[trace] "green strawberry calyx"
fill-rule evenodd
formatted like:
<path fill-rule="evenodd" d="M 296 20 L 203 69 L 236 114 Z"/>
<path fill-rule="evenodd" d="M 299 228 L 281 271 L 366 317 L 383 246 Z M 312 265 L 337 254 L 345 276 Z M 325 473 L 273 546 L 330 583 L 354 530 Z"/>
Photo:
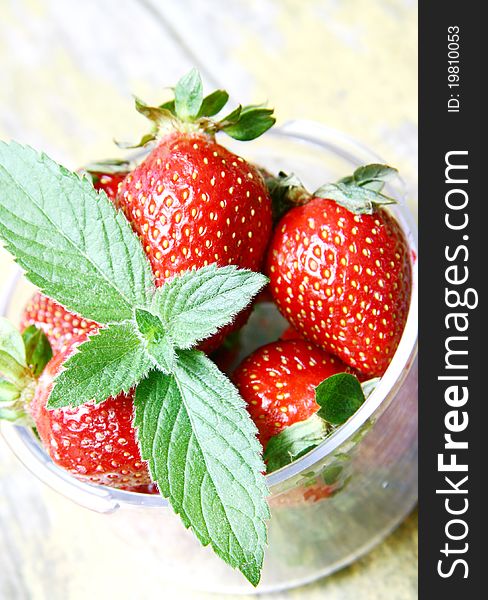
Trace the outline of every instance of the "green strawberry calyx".
<path fill-rule="evenodd" d="M 264 459 L 266 463 L 268 474 L 296 460 L 316 447 L 333 433 L 338 427 L 346 422 L 359 408 L 376 387 L 379 377 L 364 382 L 361 384 L 355 375 L 348 373 L 338 373 L 327 378 L 318 385 L 315 390 L 315 400 L 319 407 L 318 411 L 308 418 L 285 428 L 269 440 L 264 453 Z"/>
<path fill-rule="evenodd" d="M 312 193 L 308 191 L 298 177 L 294 174 L 279 173 L 277 177 L 269 176 L 264 178 L 272 199 L 275 222 L 279 220 L 287 211 L 294 207 L 304 205 L 315 197 L 331 200 L 355 214 L 373 214 L 378 207 L 398 203 L 395 199 L 384 194 L 383 189 L 386 183 L 399 174 L 395 168 L 386 165 L 374 163 L 362 166 L 356 169 L 352 175 L 344 177 L 333 183 L 326 183 L 322 185 Z"/>
<path fill-rule="evenodd" d="M 121 147 L 126 148 L 142 147 L 149 143 L 174 131 L 179 131 L 185 133 L 205 133 L 213 137 L 220 130 L 238 141 L 247 141 L 257 138 L 274 125 L 276 120 L 273 114 L 273 110 L 263 105 L 239 105 L 226 115 L 220 118 L 216 117 L 222 110 L 229 100 L 229 95 L 225 90 L 219 89 L 204 97 L 202 79 L 197 69 L 193 68 L 190 72 L 183 76 L 172 90 L 175 97 L 158 106 L 151 106 L 136 97 L 135 102 L 135 109 L 152 122 L 152 129 L 135 144 L 116 143 Z"/>
<path fill-rule="evenodd" d="M 34 326 L 29 326 L 22 334 L 6 319 L 2 317 L 0 321 L 0 419 L 22 424 L 33 425 L 27 409 L 34 395 L 37 380 L 46 365 L 52 357 L 52 351 L 48 339 L 42 331 Z"/>

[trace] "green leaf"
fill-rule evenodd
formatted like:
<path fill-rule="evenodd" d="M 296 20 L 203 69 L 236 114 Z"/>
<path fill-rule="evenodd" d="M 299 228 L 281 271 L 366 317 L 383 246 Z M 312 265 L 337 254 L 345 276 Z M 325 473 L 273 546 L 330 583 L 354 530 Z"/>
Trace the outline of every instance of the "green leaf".
<path fill-rule="evenodd" d="M 269 516 L 266 498 L 268 492 L 262 473 L 265 469 L 260 454 L 260 446 L 256 438 L 256 430 L 236 389 L 230 382 L 204 354 L 196 351 L 184 351 L 179 354 L 178 365 L 173 375 L 166 375 L 153 371 L 137 388 L 135 399 L 136 416 L 135 421 L 143 459 L 148 460 L 151 473 L 163 496 L 167 497 L 187 528 L 191 527 L 203 545 L 210 544 L 216 553 L 231 566 L 238 568 L 254 586 L 259 582 L 266 541 L 265 521 Z"/>
<path fill-rule="evenodd" d="M 18 363 L 23 366 L 27 366 L 24 342 L 21 334 L 7 318 L 0 317 L 0 350 L 8 354 Z"/>
<path fill-rule="evenodd" d="M 242 141 L 247 141 L 257 138 L 275 124 L 276 120 L 273 116 L 273 110 L 251 105 L 250 107 L 244 107 L 241 111 L 238 119 L 235 124 L 224 125 L 221 129 L 232 138 Z"/>
<path fill-rule="evenodd" d="M 398 175 L 398 170 L 387 165 L 379 164 L 370 164 L 368 165 L 362 166 L 355 170 L 352 176 L 349 176 L 341 179 L 338 183 L 344 183 L 348 185 L 355 185 L 363 187 L 379 192 L 383 189 L 385 183 Z"/>
<path fill-rule="evenodd" d="M 109 175 L 112 174 L 122 174 L 128 172 L 131 168 L 132 165 L 130 161 L 123 159 L 107 159 L 100 161 L 90 163 L 83 168 L 83 172 L 84 171 L 92 175 L 105 174 Z"/>
<path fill-rule="evenodd" d="M 0 237 L 4 239 L 7 248 L 26 272 L 27 278 L 44 293 L 64 306 L 86 318 L 102 323 L 118 322 L 132 318 L 133 306 L 149 306 L 153 288 L 153 278 L 150 266 L 140 243 L 123 214 L 115 210 L 105 193 L 97 193 L 88 180 L 70 172 L 42 154 L 14 142 L 10 144 L 0 143 Z"/>
<path fill-rule="evenodd" d="M 17 410 L 9 408 L 5 408 L 0 405 L 0 422 L 2 420 L 18 424 L 20 424 L 21 419 Z"/>
<path fill-rule="evenodd" d="M 154 312 L 161 318 L 164 327 L 177 348 L 190 348 L 198 342 L 216 333 L 218 329 L 231 322 L 234 317 L 249 304 L 251 300 L 266 284 L 268 280 L 264 275 L 247 270 L 240 270 L 231 265 L 220 268 L 213 264 L 194 271 L 189 271 L 178 276 L 157 290 L 154 300 Z"/>
<path fill-rule="evenodd" d="M 266 174 L 264 175 L 265 183 L 272 200 L 273 222 L 278 223 L 282 216 L 292 208 L 298 206 L 305 204 L 312 198 L 311 194 L 305 189 L 302 182 L 294 173 L 288 174 L 280 171 L 278 176 L 274 176 Z"/>
<path fill-rule="evenodd" d="M 5 379 L 0 377 L 0 403 L 13 403 L 20 398 L 20 390 L 16 386 Z"/>
<path fill-rule="evenodd" d="M 166 123 L 167 124 L 175 124 L 175 116 L 170 109 L 165 106 L 169 103 L 155 107 L 148 105 L 144 101 L 137 97 L 134 97 L 136 110 L 156 125 L 161 126 Z M 149 135 L 156 135 L 157 131 L 156 129 Z"/>
<path fill-rule="evenodd" d="M 162 322 L 158 317 L 147 311 L 140 309 L 136 309 L 135 314 L 135 318 L 138 328 L 146 343 L 146 349 L 153 358 L 158 366 L 163 372 L 168 373 L 172 372 L 175 366 L 176 360 L 176 355 L 172 341 L 165 330 Z"/>
<path fill-rule="evenodd" d="M 174 90 L 175 96 L 175 106 L 176 114 L 183 120 L 192 120 L 198 116 L 203 100 L 203 87 L 201 77 L 197 69 L 194 68 L 179 80 Z"/>
<path fill-rule="evenodd" d="M 234 124 L 238 121 L 240 116 L 243 109 L 242 105 L 238 105 L 235 109 L 231 111 L 228 115 L 221 120 L 221 123 L 227 125 Z"/>
<path fill-rule="evenodd" d="M 42 372 L 47 363 L 50 361 L 53 355 L 50 343 L 44 332 L 33 325 L 27 327 L 22 334 L 23 341 L 25 345 L 26 362 L 35 377 L 38 377 Z"/>
<path fill-rule="evenodd" d="M 0 349 L 0 373 L 6 380 L 20 388 L 24 388 L 24 382 L 29 381 L 31 377 L 27 367 L 19 363 L 12 355 L 5 351 Z"/>
<path fill-rule="evenodd" d="M 351 417 L 358 409 L 364 403 L 365 397 L 359 381 L 354 375 L 346 373 L 339 373 L 329 377 L 317 386 L 315 391 L 317 404 L 321 407 L 316 414 L 329 423 L 336 425 L 341 425 Z"/>
<path fill-rule="evenodd" d="M 87 341 L 77 347 L 76 351 L 64 364 L 64 369 L 57 377 L 48 402 L 48 408 L 53 409 L 68 406 L 75 407 L 90 401 L 101 403 L 109 397 L 118 395 L 122 391 L 127 392 L 143 378 L 154 365 L 153 359 L 148 355 L 143 342 L 134 330 L 133 323 L 112 324 L 107 329 L 101 329 L 95 334 L 89 336 Z"/>
<path fill-rule="evenodd" d="M 159 108 L 167 110 L 175 116 L 176 116 L 175 104 L 175 100 L 174 99 L 166 102 L 160 105 Z"/>
<path fill-rule="evenodd" d="M 35 380 L 29 377 L 25 377 L 22 381 L 17 384 L 6 380 L 0 377 L 0 420 L 6 420 L 21 425 L 32 427 L 32 419 L 28 413 L 27 408 L 34 394 L 35 388 Z"/>
<path fill-rule="evenodd" d="M 330 428 L 326 422 L 315 414 L 306 419 L 293 424 L 285 428 L 279 433 L 270 438 L 267 444 L 264 454 L 264 459 L 266 463 L 268 474 L 284 466 L 293 462 L 320 444 L 327 436 L 330 432 Z"/>
<path fill-rule="evenodd" d="M 355 214 L 373 214 L 376 205 L 381 205 L 396 204 L 395 200 L 384 195 L 379 192 L 353 184 L 335 183 L 330 183 L 322 186 L 314 192 L 314 196 L 332 200 Z"/>
<path fill-rule="evenodd" d="M 204 98 L 197 116 L 200 117 L 210 117 L 216 115 L 224 107 L 227 102 L 229 98 L 229 94 L 224 90 L 216 90 Z"/>

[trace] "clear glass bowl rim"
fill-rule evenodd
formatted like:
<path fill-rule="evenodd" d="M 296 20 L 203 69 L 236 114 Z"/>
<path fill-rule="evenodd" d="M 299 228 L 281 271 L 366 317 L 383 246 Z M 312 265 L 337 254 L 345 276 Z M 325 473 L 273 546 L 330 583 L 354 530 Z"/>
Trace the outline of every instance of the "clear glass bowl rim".
<path fill-rule="evenodd" d="M 271 494 L 288 480 L 300 474 L 322 460 L 355 434 L 362 425 L 391 399 L 394 392 L 403 382 L 413 362 L 417 352 L 418 318 L 417 275 L 417 258 L 412 261 L 412 294 L 406 326 L 398 348 L 388 368 L 375 390 L 355 414 L 342 426 L 316 448 L 298 460 L 266 476 Z M 20 426 L 2 423 L 2 433 L 7 443 L 24 465 L 46 484 L 76 502 L 99 512 L 111 512 L 122 506 L 155 507 L 165 507 L 169 504 L 162 496 L 137 493 L 81 482 L 52 463 L 30 430 Z M 292 120 L 265 133 L 267 137 L 287 138 L 326 149 L 356 165 L 385 161 L 365 146 L 348 135 L 317 122 L 302 120 Z M 417 227 L 411 212 L 404 206 L 405 188 L 403 181 L 398 176 L 394 191 L 400 203 L 394 207 L 393 212 L 405 231 L 411 248 L 417 257 Z M 7 282 L 0 296 L 0 315 L 5 315 L 16 286 L 22 275 L 17 268 Z M 34 469 L 33 462 L 37 463 Z"/>

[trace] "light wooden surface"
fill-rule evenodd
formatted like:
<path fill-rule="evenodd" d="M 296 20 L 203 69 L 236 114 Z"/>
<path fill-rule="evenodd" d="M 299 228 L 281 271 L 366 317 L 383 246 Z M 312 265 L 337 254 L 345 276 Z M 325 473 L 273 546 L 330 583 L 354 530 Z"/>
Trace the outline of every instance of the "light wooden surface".
<path fill-rule="evenodd" d="M 193 64 L 200 68 L 209 86 L 226 86 L 233 98 L 247 102 L 267 100 L 276 107 L 279 120 L 305 118 L 318 120 L 356 137 L 401 170 L 411 190 L 408 204 L 416 209 L 417 106 L 416 7 L 415 0 L 178 0 L 0 0 L 0 139 L 14 138 L 44 150 L 71 168 L 115 154 L 112 138 L 133 139 L 145 122 L 131 109 L 131 93 L 153 102 L 160 98 L 162 86 L 170 85 Z M 145 588 L 143 577 L 118 577 L 95 569 L 89 547 L 78 547 L 76 558 L 70 552 L 70 540 L 63 535 L 63 522 L 70 514 L 58 515 L 54 495 L 23 469 L 0 439 L 0 599 L 79 600 L 89 598 L 145 599 L 154 597 L 194 599 L 206 596 L 173 589 L 156 590 Z M 391 537 L 354 566 L 309 587 L 276 594 L 273 598 L 327 598 L 331 600 L 413 600 L 416 596 L 416 516 L 411 516 Z M 0 248 L 0 287 L 4 282 L 11 263 Z"/>

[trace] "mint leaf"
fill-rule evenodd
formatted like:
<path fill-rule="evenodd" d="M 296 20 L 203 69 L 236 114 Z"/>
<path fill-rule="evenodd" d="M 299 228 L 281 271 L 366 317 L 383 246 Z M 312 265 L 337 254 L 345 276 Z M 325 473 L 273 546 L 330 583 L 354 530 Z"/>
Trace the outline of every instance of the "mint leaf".
<path fill-rule="evenodd" d="M 195 67 L 191 71 L 180 79 L 177 84 L 174 91 L 175 95 L 175 106 L 176 114 L 183 120 L 191 120 L 197 117 L 203 100 L 203 86 L 200 74 Z"/>
<path fill-rule="evenodd" d="M 270 438 L 268 442 L 263 456 L 267 466 L 267 472 L 270 473 L 284 466 L 293 462 L 320 444 L 325 438 L 331 429 L 323 419 L 315 414 L 307 419 L 293 424 L 285 428 L 279 433 Z"/>
<path fill-rule="evenodd" d="M 0 317 L 0 350 L 8 354 L 18 363 L 23 366 L 27 366 L 24 342 L 20 333 L 8 319 Z"/>
<path fill-rule="evenodd" d="M 55 384 L 49 398 L 48 408 L 53 409 L 68 406 L 75 407 L 90 401 L 101 403 L 109 397 L 118 395 L 122 391 L 127 392 L 143 378 L 155 364 L 147 353 L 143 342 L 134 330 L 134 326 L 130 322 L 111 325 L 89 336 L 87 341 L 77 347 L 76 352 L 63 364 L 64 370 L 55 378 Z"/>
<path fill-rule="evenodd" d="M 229 94 L 224 90 L 217 90 L 204 98 L 199 111 L 198 117 L 208 117 L 216 115 L 223 108 L 227 102 L 229 98 Z"/>
<path fill-rule="evenodd" d="M 315 391 L 317 404 L 320 406 L 317 415 L 333 425 L 341 425 L 351 417 L 363 403 L 365 398 L 360 382 L 354 375 L 346 373 L 339 373 L 329 377 L 317 386 Z"/>
<path fill-rule="evenodd" d="M 67 308 L 87 318 L 102 323 L 118 322 L 132 318 L 133 306 L 149 306 L 153 286 L 153 279 L 151 269 L 140 243 L 123 214 L 115 210 L 105 194 L 96 192 L 88 180 L 68 171 L 44 155 L 14 142 L 7 144 L 1 142 L 0 147 L 0 236 L 21 267 L 26 271 L 27 278 L 45 293 Z"/>
<path fill-rule="evenodd" d="M 199 341 L 213 335 L 218 329 L 232 321 L 235 316 L 248 305 L 253 296 L 259 292 L 268 281 L 265 276 L 248 270 L 238 269 L 234 266 L 218 267 L 213 264 L 197 270 L 185 272 L 158 289 L 154 298 L 154 310 L 161 319 L 168 334 L 177 348 L 190 348 Z"/>
<path fill-rule="evenodd" d="M 147 311 L 140 309 L 136 309 L 135 313 L 135 317 L 138 328 L 146 343 L 146 348 L 148 352 L 153 358 L 158 366 L 163 372 L 168 373 L 172 372 L 175 366 L 176 360 L 176 355 L 172 341 L 167 334 L 160 319 Z"/>
<path fill-rule="evenodd" d="M 270 516 L 266 501 L 267 490 L 262 472 L 266 469 L 260 457 L 260 446 L 256 438 L 256 430 L 235 387 L 231 383 L 204 354 L 196 351 L 184 351 L 179 354 L 178 364 L 173 375 L 166 375 L 153 371 L 137 388 L 135 399 L 135 421 L 143 459 L 148 460 L 151 473 L 163 496 L 167 497 L 187 528 L 191 527 L 203 545 L 211 544 L 215 552 L 230 565 L 238 568 L 254 586 L 259 582 L 266 540 L 265 520 Z"/>
<path fill-rule="evenodd" d="M 47 363 L 50 361 L 53 355 L 50 343 L 44 332 L 33 325 L 28 326 L 21 335 L 25 346 L 26 362 L 35 377 L 38 377 L 42 372 Z"/>

